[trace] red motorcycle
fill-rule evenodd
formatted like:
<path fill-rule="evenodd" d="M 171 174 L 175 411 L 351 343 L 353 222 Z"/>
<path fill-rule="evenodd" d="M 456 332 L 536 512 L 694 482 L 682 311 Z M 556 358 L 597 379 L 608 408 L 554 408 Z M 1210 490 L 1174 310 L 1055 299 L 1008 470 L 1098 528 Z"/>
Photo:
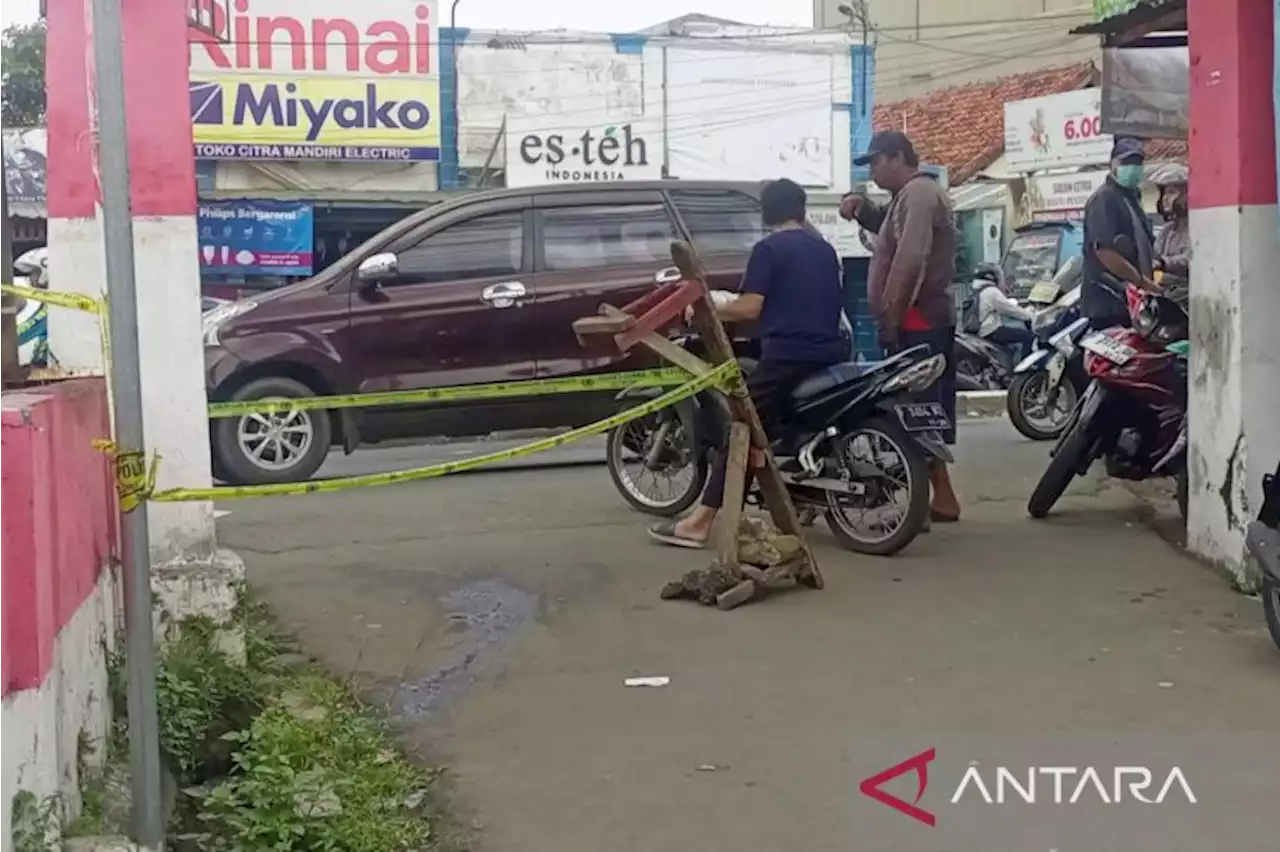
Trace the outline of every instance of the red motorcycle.
<path fill-rule="evenodd" d="M 1179 507 L 1186 518 L 1187 377 L 1188 317 L 1184 307 L 1168 297 L 1144 292 L 1130 285 L 1125 292 L 1132 328 L 1117 327 L 1087 334 L 1079 343 L 1084 352 L 1084 366 L 1090 381 L 1050 456 L 1050 462 L 1030 498 L 1027 511 L 1034 518 L 1045 518 L 1075 476 L 1086 474 L 1095 460 L 1103 457 L 1109 476 L 1130 480 L 1177 477 Z"/>

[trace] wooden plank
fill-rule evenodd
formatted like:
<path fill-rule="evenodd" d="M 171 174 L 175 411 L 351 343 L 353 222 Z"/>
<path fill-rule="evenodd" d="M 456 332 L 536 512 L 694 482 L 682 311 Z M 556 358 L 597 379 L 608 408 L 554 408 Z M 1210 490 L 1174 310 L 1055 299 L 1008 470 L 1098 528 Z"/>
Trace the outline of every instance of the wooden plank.
<path fill-rule="evenodd" d="M 742 514 L 743 493 L 746 482 L 746 475 L 750 446 L 750 436 L 748 427 L 744 422 L 738 421 L 731 424 L 727 450 L 727 460 L 723 498 L 717 522 L 718 556 L 720 563 L 725 566 L 738 566 L 738 548 L 739 530 Z"/>
<path fill-rule="evenodd" d="M 627 351 L 634 346 L 645 333 L 657 331 L 673 324 L 680 319 L 685 309 L 702 298 L 706 287 L 699 281 L 687 281 L 681 283 L 677 289 L 664 299 L 636 318 L 633 328 L 617 336 L 616 340 L 620 349 Z"/>
<path fill-rule="evenodd" d="M 584 317 L 572 322 L 572 328 L 578 336 L 606 335 L 613 336 L 631 329 L 634 325 L 634 318 L 627 314 L 618 311 L 617 315 Z"/>
<path fill-rule="evenodd" d="M 654 306 L 675 292 L 683 282 L 677 281 L 663 283 L 637 300 L 622 306 L 621 311 L 632 316 L 639 316 L 647 312 Z"/>

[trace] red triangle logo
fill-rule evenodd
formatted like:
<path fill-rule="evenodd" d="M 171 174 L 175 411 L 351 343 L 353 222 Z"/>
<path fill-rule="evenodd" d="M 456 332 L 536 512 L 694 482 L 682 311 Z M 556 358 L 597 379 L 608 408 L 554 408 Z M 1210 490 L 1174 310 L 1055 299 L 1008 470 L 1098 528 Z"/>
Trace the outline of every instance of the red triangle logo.
<path fill-rule="evenodd" d="M 936 758 L 936 748 L 931 748 L 861 781 L 859 789 L 861 793 L 914 819 L 932 827 L 936 825 L 936 817 L 931 813 L 917 806 L 928 786 L 928 765 Z M 918 782 L 918 790 L 913 802 L 907 802 L 881 789 L 882 785 L 908 772 L 915 772 Z"/>

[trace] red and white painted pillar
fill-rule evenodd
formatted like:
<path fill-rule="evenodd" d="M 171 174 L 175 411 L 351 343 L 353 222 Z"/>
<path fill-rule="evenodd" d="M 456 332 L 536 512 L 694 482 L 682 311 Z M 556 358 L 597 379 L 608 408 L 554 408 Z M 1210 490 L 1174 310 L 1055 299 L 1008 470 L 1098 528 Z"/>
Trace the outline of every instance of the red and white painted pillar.
<path fill-rule="evenodd" d="M 189 108 L 186 3 L 181 0 L 122 0 L 122 17 L 140 354 L 147 451 L 160 455 L 159 487 L 207 485 L 211 480 L 201 323 L 194 161 Z M 48 0 L 47 63 L 51 285 L 56 288 L 99 295 L 106 290 L 92 111 L 94 96 L 90 0 Z M 212 504 L 207 502 L 149 505 L 152 565 L 160 604 L 178 616 L 201 610 L 213 615 L 232 604 L 224 583 L 201 573 L 202 566 L 217 569 Z M 50 317 L 50 348 L 64 366 L 88 371 L 103 368 L 96 323 L 86 316 L 55 310 Z"/>
<path fill-rule="evenodd" d="M 1275 112 L 1273 91 L 1275 0 L 1188 0 L 1191 68 L 1190 194 L 1193 253 L 1191 301 L 1189 548 L 1229 570 L 1247 589 L 1253 582 L 1245 570 L 1244 529 L 1261 504 L 1261 475 L 1274 470 L 1280 456 L 1280 234 L 1278 229 Z"/>

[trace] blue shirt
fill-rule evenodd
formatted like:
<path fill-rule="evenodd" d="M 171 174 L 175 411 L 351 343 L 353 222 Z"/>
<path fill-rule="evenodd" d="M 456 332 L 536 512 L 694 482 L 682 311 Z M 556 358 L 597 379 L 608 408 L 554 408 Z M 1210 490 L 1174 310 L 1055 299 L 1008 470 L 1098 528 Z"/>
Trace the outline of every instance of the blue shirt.
<path fill-rule="evenodd" d="M 848 346 L 839 333 L 842 304 L 841 262 L 834 248 L 819 236 L 797 229 L 776 231 L 758 242 L 750 255 L 740 292 L 760 295 L 764 299 L 760 322 L 762 359 L 772 361 L 835 363 L 848 359 Z"/>

